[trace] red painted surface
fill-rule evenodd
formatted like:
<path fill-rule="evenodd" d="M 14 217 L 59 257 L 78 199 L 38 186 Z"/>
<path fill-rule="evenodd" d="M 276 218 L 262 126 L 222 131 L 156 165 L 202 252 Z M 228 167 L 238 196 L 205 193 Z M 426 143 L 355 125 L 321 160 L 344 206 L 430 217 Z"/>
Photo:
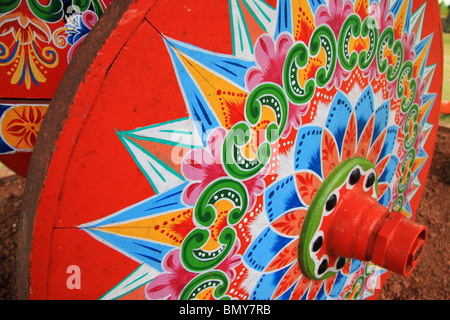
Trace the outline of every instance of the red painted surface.
<path fill-rule="evenodd" d="M 30 152 L 24 153 L 26 152 L 21 152 L 23 153 L 18 153 L 9 155 L 9 154 L 4 155 L 0 155 L 0 162 L 4 163 L 6 166 L 16 173 L 24 177 L 26 177 L 26 176 L 32 153 Z"/>
<path fill-rule="evenodd" d="M 57 152 L 52 159 L 51 165 L 55 173 L 48 176 L 40 205 L 37 214 L 31 260 L 30 284 L 32 289 L 30 299 L 58 299 L 74 293 L 65 286 L 67 275 L 65 271 L 68 261 L 56 255 L 54 249 L 65 245 L 67 237 L 52 239 L 53 228 L 66 230 L 95 217 L 87 217 L 94 213 L 98 213 L 97 218 L 101 217 L 105 211 L 116 210 L 127 202 L 123 190 L 135 190 L 129 194 L 136 200 L 150 196 L 153 192 L 149 189 L 144 177 L 130 165 L 128 170 L 122 165 L 133 161 L 125 154 L 116 154 L 115 150 L 121 147 L 114 131 L 105 131 L 95 124 L 92 128 L 84 122 L 97 123 L 114 128 L 118 123 L 125 127 L 134 120 L 126 117 L 129 110 L 118 108 L 111 112 L 105 110 L 99 113 L 100 119 L 95 119 L 96 112 L 92 112 L 98 104 L 103 105 L 102 98 L 110 99 L 110 105 L 120 106 L 120 102 L 127 101 L 131 96 L 143 99 L 135 102 L 138 109 L 144 101 L 149 88 L 140 87 L 142 92 L 136 92 L 128 81 L 124 81 L 122 69 L 116 71 L 115 80 L 119 76 L 124 86 L 121 90 L 107 85 L 106 73 L 114 75 L 114 69 L 108 70 L 113 61 L 118 60 L 118 54 L 127 41 L 133 41 L 140 46 L 160 36 L 143 19 L 145 14 L 153 3 L 146 1 L 136 1 L 132 5 L 100 52 L 86 75 L 85 80 L 73 102 L 78 107 L 71 110 L 71 117 L 65 122 L 65 130 L 56 146 L 56 150 L 70 146 L 76 148 L 86 143 L 91 147 L 76 156 L 80 161 L 73 168 L 66 168 L 65 164 L 73 157 L 71 153 Z M 106 253 L 118 259 L 95 259 L 99 252 L 108 249 L 100 244 L 80 248 L 75 264 L 91 259 L 95 260 L 95 268 L 90 267 L 91 272 L 83 272 L 83 284 L 95 286 L 95 292 L 104 292 L 136 268 L 136 264 L 126 258 L 122 258 L 125 265 L 120 269 L 116 268 L 116 261 L 121 265 L 121 259 L 112 252 Z M 151 73 L 143 73 L 143 57 L 138 60 L 124 59 L 127 66 L 127 76 L 131 78 L 135 75 L 143 81 L 142 77 L 151 77 Z M 56 274 L 62 282 L 58 282 L 57 288 L 48 288 L 47 270 L 60 270 Z M 124 47 L 122 54 L 137 55 L 140 51 L 135 48 Z M 75 178 L 75 182 L 68 185 L 59 177 L 66 174 Z M 64 198 L 62 207 L 54 208 L 58 197 Z M 66 208 L 76 209 L 74 215 L 65 216 Z M 90 295 L 83 298 L 95 299 L 99 298 L 98 294 L 86 292 Z M 104 171 L 105 179 L 98 180 L 95 175 Z M 109 195 L 102 196 L 97 192 L 107 190 Z M 71 189 L 80 191 L 76 197 L 72 194 Z M 87 236 L 77 230 L 74 234 L 83 237 Z M 105 174 L 111 169 L 118 174 L 111 175 Z M 98 270 L 102 270 L 104 277 L 100 280 Z M 72 255 L 64 250 L 65 257 Z M 75 136 L 77 144 L 73 145 Z M 75 236 L 73 243 L 77 243 Z"/>
<path fill-rule="evenodd" d="M 76 228 L 80 224 L 98 219 L 149 197 L 155 194 L 148 182 L 127 153 L 118 153 L 123 147 L 114 130 L 128 130 L 154 123 L 158 123 L 186 116 L 185 104 L 159 31 L 180 40 L 212 51 L 228 53 L 223 50 L 233 46 L 223 41 L 229 39 L 230 19 L 224 12 L 228 12 L 228 2 L 213 2 L 206 15 L 204 7 L 198 1 L 186 1 L 191 10 L 187 11 L 180 6 L 166 6 L 148 1 L 135 1 L 97 55 L 69 109 L 69 114 L 55 148 L 36 214 L 31 257 L 31 286 L 30 299 L 68 299 L 73 298 L 96 299 L 137 268 L 138 264 L 104 245 Z M 73 264 L 78 265 L 82 268 L 82 294 L 67 288 L 67 267 Z M 428 119 L 434 126 L 428 140 L 425 151 L 432 157 L 436 136 L 439 108 L 433 108 Z M 442 63 L 442 48 L 433 43 L 428 64 Z M 411 204 L 412 212 L 416 212 L 423 190 L 421 186 Z M 425 181 L 431 161 L 427 161 L 419 176 L 421 181 Z M 437 100 L 441 98 L 439 81 L 433 81 L 432 88 L 438 93 Z M 433 32 L 433 26 L 425 23 L 422 32 L 428 34 Z M 434 79 L 442 78 L 442 67 L 437 67 Z M 197 24 L 199 20 L 215 27 L 205 31 L 204 24 Z M 132 109 L 121 106 L 129 106 L 132 99 Z M 157 74 L 158 81 L 153 81 Z"/>

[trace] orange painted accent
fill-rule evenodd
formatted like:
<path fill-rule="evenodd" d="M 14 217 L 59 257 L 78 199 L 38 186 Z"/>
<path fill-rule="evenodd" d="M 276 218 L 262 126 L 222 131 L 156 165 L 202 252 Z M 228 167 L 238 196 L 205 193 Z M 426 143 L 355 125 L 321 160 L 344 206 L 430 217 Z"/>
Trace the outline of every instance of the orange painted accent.
<path fill-rule="evenodd" d="M 32 150 L 34 146 L 42 121 L 47 110 L 47 106 L 36 105 L 38 106 L 21 105 L 10 109 L 4 114 L 1 124 L 0 132 L 2 133 L 3 138 L 7 143 L 15 148 L 25 150 Z"/>

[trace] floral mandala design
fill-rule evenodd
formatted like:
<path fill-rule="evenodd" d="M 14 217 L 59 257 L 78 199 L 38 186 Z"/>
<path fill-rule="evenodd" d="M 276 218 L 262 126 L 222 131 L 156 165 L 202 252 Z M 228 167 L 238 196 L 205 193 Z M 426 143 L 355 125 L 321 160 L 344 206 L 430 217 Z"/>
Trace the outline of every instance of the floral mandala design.
<path fill-rule="evenodd" d="M 365 182 L 372 177 L 366 189 L 378 202 L 390 210 L 398 210 L 408 217 L 412 215 L 409 203 L 420 184 L 417 175 L 428 157 L 422 148 L 431 127 L 426 121 L 436 95 L 427 91 L 435 66 L 426 66 L 432 35 L 422 38 L 420 27 L 425 5 L 413 13 L 409 2 L 397 1 L 391 7 L 388 0 L 378 2 L 331 0 L 327 3 L 306 1 L 280 1 L 275 9 L 260 0 L 254 7 L 247 1 L 247 7 L 263 28 L 254 46 L 241 34 L 246 24 L 238 1 L 230 1 L 234 55 L 227 55 L 211 52 L 165 37 L 166 43 L 190 116 L 129 131 L 117 131 L 118 136 L 154 189 L 157 195 L 99 220 L 79 226 L 94 237 L 140 262 L 141 267 L 102 297 L 109 298 L 121 296 L 145 283 L 145 299 L 363 299 L 374 295 L 377 280 L 386 271 L 370 263 L 351 259 L 325 260 L 323 253 L 308 252 L 317 262 L 317 280 L 305 275 L 298 259 L 303 240 L 301 236 L 308 210 L 320 195 L 321 189 L 344 163 L 355 161 Z M 179 161 L 169 160 L 175 149 L 180 156 Z M 337 191 L 345 192 L 345 184 Z M 319 272 L 328 275 L 321 279 Z"/>

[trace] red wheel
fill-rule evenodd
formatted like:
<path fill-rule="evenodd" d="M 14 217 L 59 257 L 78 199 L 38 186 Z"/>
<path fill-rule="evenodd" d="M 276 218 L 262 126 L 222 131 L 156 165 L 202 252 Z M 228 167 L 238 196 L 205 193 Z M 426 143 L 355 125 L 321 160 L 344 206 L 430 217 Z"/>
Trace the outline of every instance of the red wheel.
<path fill-rule="evenodd" d="M 32 298 L 147 299 L 373 299 L 390 269 L 407 275 L 418 261 L 427 231 L 412 221 L 421 197 L 435 143 L 442 86 L 442 38 L 437 2 L 411 1 L 353 1 L 332 0 L 326 5 L 320 1 L 251 1 L 205 2 L 187 1 L 174 7 L 171 1 L 114 1 L 87 38 L 61 82 L 39 134 L 27 182 L 24 211 L 26 219 L 22 242 L 22 294 Z M 353 219 L 367 223 L 351 225 L 365 242 L 364 247 L 339 233 L 338 220 L 350 210 Z"/>

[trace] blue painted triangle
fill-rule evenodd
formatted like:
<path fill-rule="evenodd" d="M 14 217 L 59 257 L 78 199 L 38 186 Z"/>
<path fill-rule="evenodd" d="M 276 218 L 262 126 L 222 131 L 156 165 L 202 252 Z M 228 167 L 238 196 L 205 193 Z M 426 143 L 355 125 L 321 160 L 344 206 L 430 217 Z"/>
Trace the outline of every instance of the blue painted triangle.
<path fill-rule="evenodd" d="M 272 297 L 277 286 L 281 279 L 288 270 L 290 266 L 283 269 L 270 273 L 265 273 L 261 276 L 249 298 L 251 300 L 270 300 Z"/>
<path fill-rule="evenodd" d="M 421 124 L 423 128 L 428 118 L 430 112 L 432 108 L 435 101 L 437 95 L 435 94 L 424 94 L 422 100 L 422 105 L 424 105 L 427 103 L 431 100 L 432 100 L 431 104 L 423 117 Z"/>
<path fill-rule="evenodd" d="M 248 266 L 257 271 L 264 271 L 269 264 L 280 251 L 291 242 L 294 240 L 290 237 L 286 237 L 279 234 L 274 231 L 271 227 L 268 227 L 264 230 L 263 230 L 256 240 L 247 249 L 243 257 Z"/>
<path fill-rule="evenodd" d="M 161 272 L 163 271 L 162 264 L 164 257 L 168 252 L 174 249 L 174 247 L 157 243 L 151 241 L 133 238 L 108 232 L 104 232 L 98 229 L 86 229 L 85 231 L 92 235 L 94 237 L 104 242 L 113 247 L 117 250 L 129 256 L 133 259 L 151 266 L 152 267 Z"/>
<path fill-rule="evenodd" d="M 296 184 L 294 180 L 294 176 L 289 176 L 281 180 L 270 186 L 264 194 L 264 201 L 267 214 L 269 221 L 272 222 L 279 218 L 279 217 L 292 211 L 299 208 L 304 207 L 300 200 L 296 190 Z"/>
<path fill-rule="evenodd" d="M 191 76 L 175 52 L 173 46 L 167 45 L 168 49 L 171 56 L 174 67 L 178 77 L 182 92 L 185 98 L 186 103 L 196 124 L 197 129 L 201 134 L 203 145 L 206 146 L 207 134 L 220 125 L 212 109 L 209 105 L 206 99 L 201 92 L 195 81 Z"/>
<path fill-rule="evenodd" d="M 98 228 L 117 223 L 122 223 L 130 220 L 142 218 L 166 212 L 176 210 L 187 208 L 182 202 L 182 192 L 189 182 L 186 182 L 181 185 L 173 189 L 159 195 L 150 198 L 131 206 L 111 215 L 99 220 L 80 226 L 82 228 Z"/>
<path fill-rule="evenodd" d="M 325 1 L 321 0 L 308 0 L 308 2 L 309 2 L 312 13 L 315 14 L 315 13 L 317 9 L 320 5 L 325 5 Z"/>
<path fill-rule="evenodd" d="M 382 132 L 387 126 L 388 125 L 389 113 L 389 101 L 387 101 L 384 103 L 375 111 L 374 126 L 371 144 L 371 146 L 374 142 Z"/>
<path fill-rule="evenodd" d="M 276 25 L 275 33 L 275 37 L 274 38 L 276 39 L 280 33 L 284 32 L 293 33 L 292 20 L 292 10 L 291 1 L 285 0 L 280 0 L 282 1 L 278 1 L 278 15 Z"/>
<path fill-rule="evenodd" d="M 331 132 L 336 141 L 337 146 L 340 154 L 341 153 L 344 136 L 346 131 L 349 119 L 352 111 L 352 107 L 349 101 L 346 96 L 342 92 L 338 92 L 334 98 L 331 105 L 325 125 Z"/>
<path fill-rule="evenodd" d="M 230 55 L 221 54 L 204 50 L 195 46 L 171 39 L 167 40 L 168 45 L 172 47 L 198 62 L 202 65 L 224 77 L 242 88 L 245 88 L 245 74 L 250 67 L 255 66 L 255 62 L 240 59 Z"/>
<path fill-rule="evenodd" d="M 314 126 L 304 126 L 300 128 L 297 134 L 297 143 L 295 147 L 294 164 L 295 170 L 307 170 L 309 169 L 315 172 L 319 177 L 323 177 L 322 172 L 321 147 L 322 140 L 323 128 Z"/>
<path fill-rule="evenodd" d="M 421 54 L 424 49 L 428 43 L 431 43 L 433 36 L 433 34 L 431 34 L 425 38 L 418 43 L 414 48 L 416 57 Z M 420 66 L 419 74 L 421 78 L 423 78 L 423 74 L 426 67 L 426 63 L 428 59 L 429 51 L 431 46 L 428 46 L 428 48 L 424 59 L 421 68 Z"/>

